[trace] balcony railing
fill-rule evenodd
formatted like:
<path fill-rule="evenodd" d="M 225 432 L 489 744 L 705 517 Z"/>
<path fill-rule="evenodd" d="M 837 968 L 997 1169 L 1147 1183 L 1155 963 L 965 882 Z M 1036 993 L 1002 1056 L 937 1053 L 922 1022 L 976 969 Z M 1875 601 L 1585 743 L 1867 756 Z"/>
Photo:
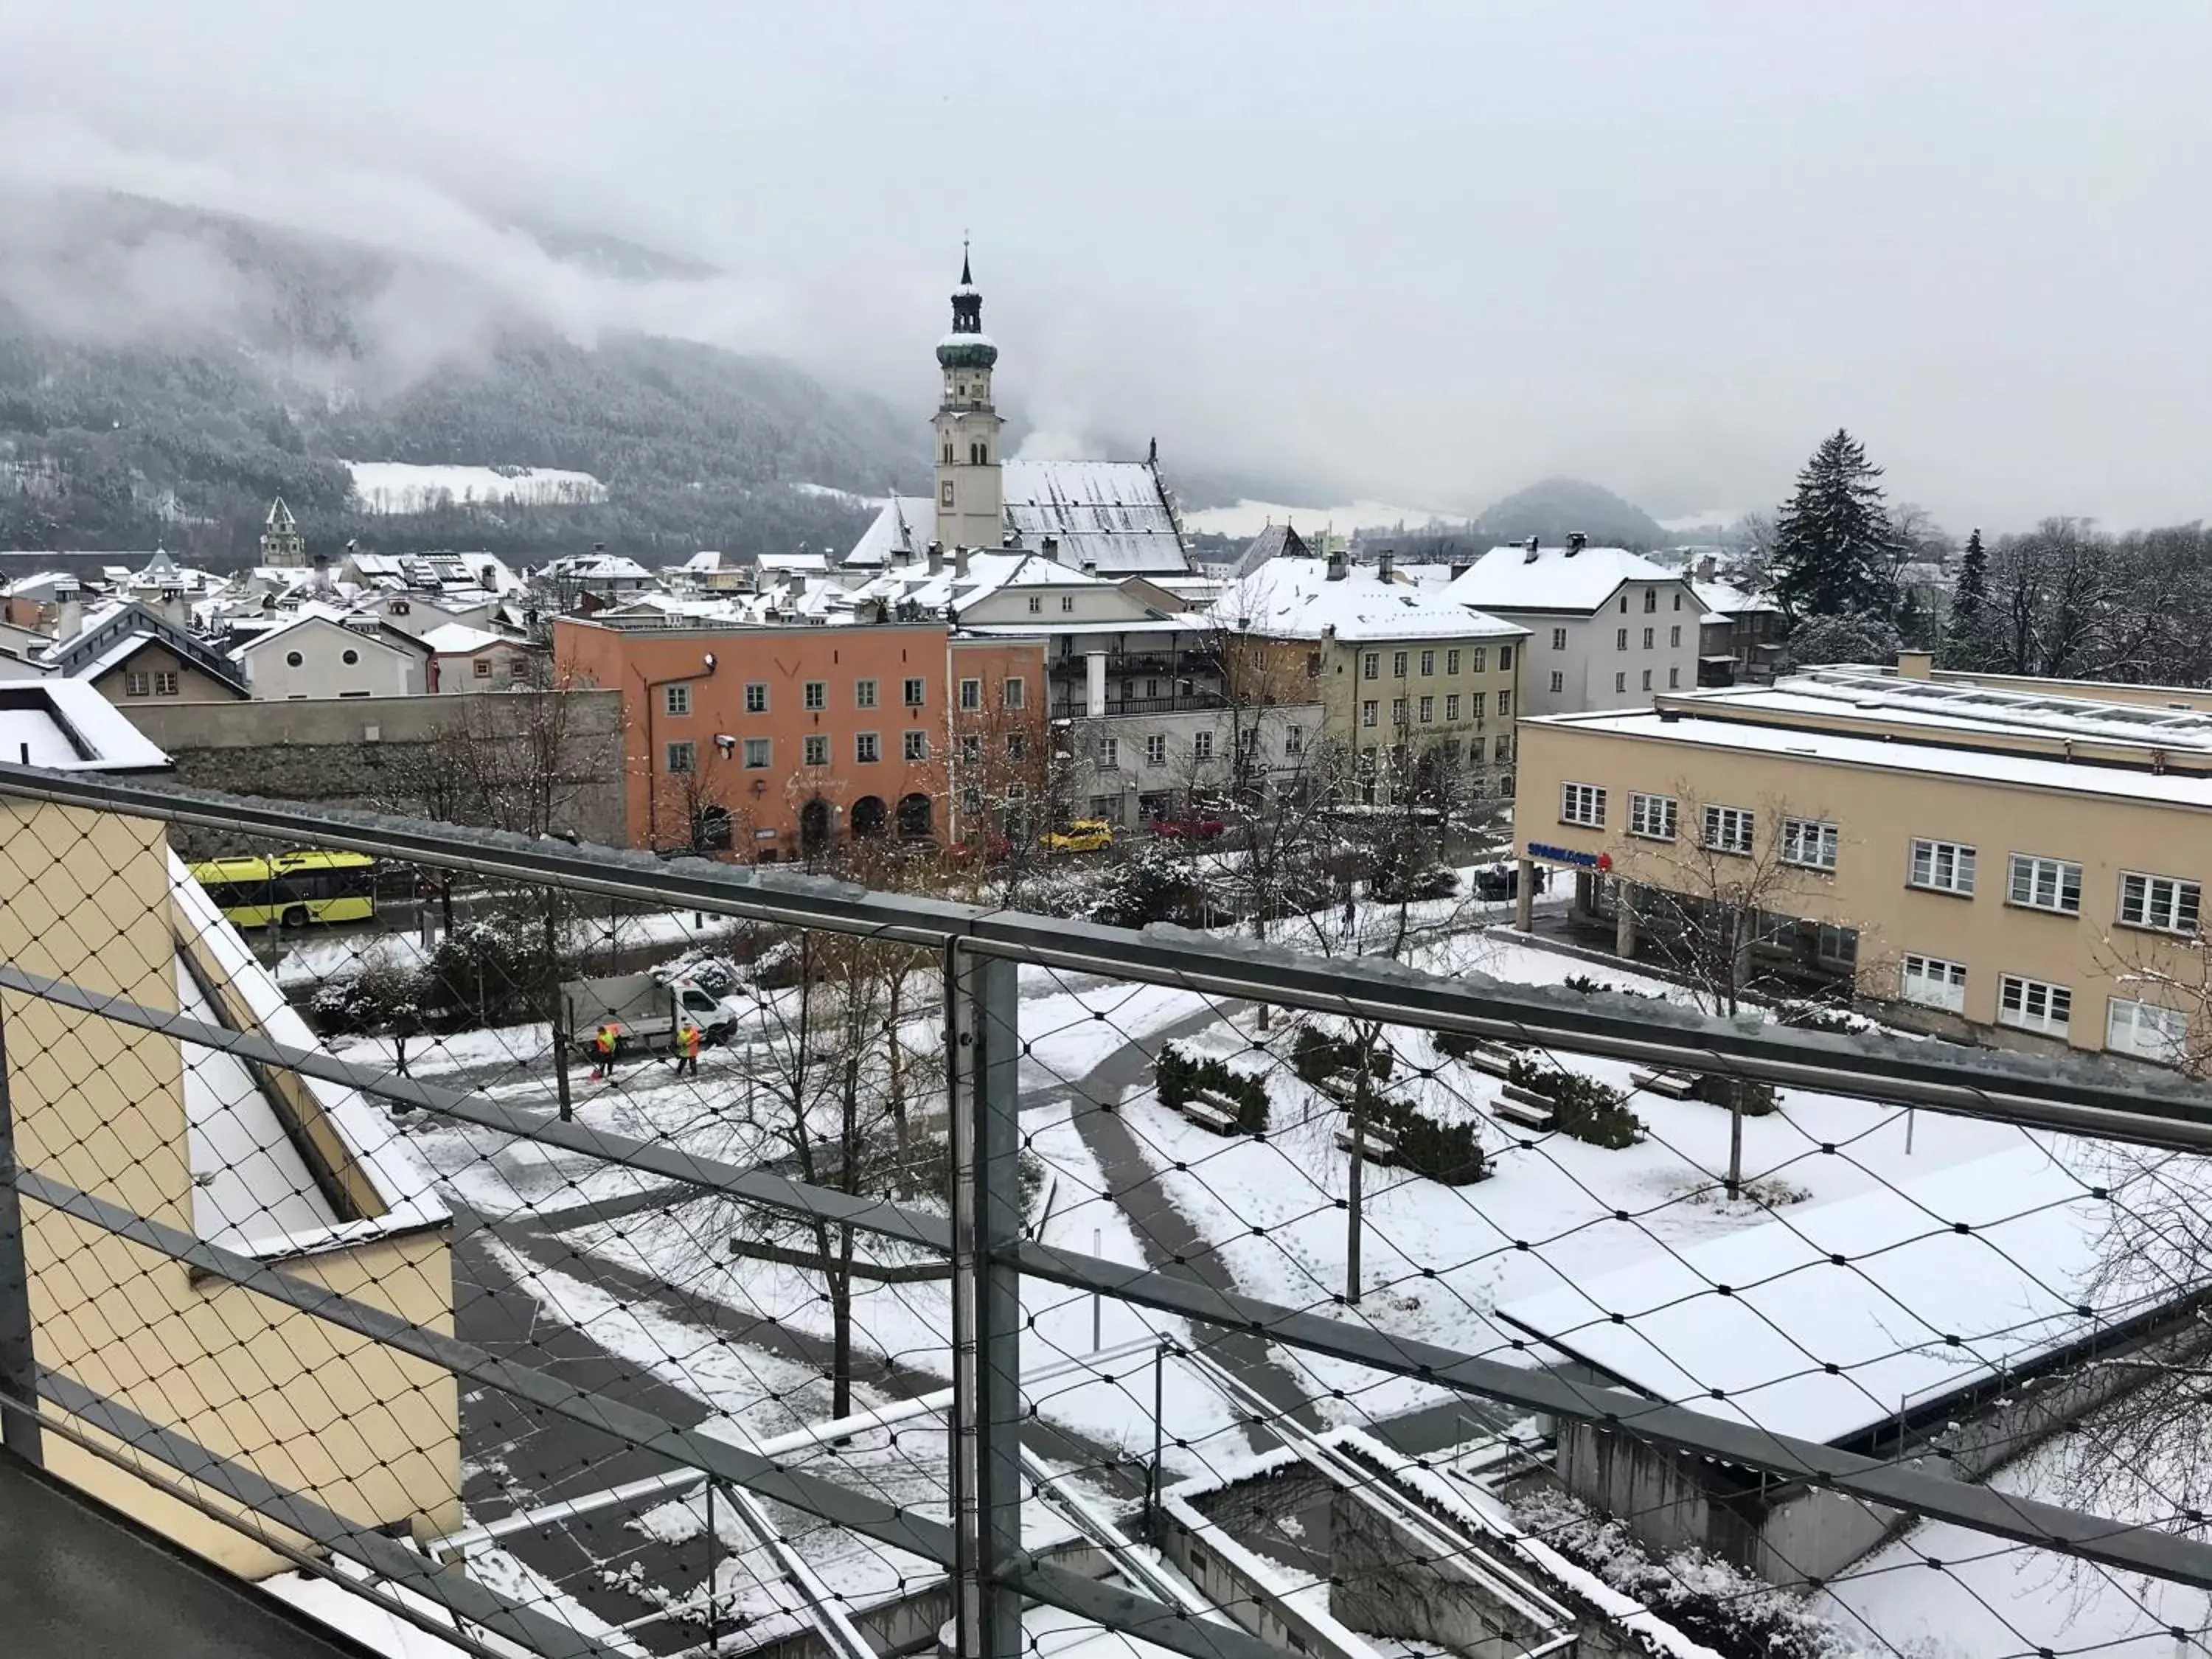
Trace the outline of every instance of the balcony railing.
<path fill-rule="evenodd" d="M 1262 892 L 1255 864 L 1206 853 L 1206 906 L 1242 918 L 1220 934 L 1127 931 L 1022 912 L 1014 874 L 978 903 L 529 837 L 0 766 L 0 1412 L 9 1445 L 246 1571 L 311 1576 L 474 1655 L 874 1654 L 951 1636 L 964 1659 L 1018 1659 L 1043 1630 L 1103 1626 L 1193 1659 L 1281 1659 L 1281 1644 L 1351 1659 L 1425 1606 L 1521 1654 L 1677 1649 L 1668 1608 L 1592 1588 L 1604 1565 L 1510 1493 L 1586 1474 L 1552 1442 L 1762 1498 L 1761 1516 L 1834 1512 L 1838 1540 L 1926 1520 L 1967 1534 L 1917 1571 L 2027 1544 L 2102 1585 L 2212 1586 L 2212 1543 L 1960 1479 L 2017 1448 L 1956 1426 L 2030 1388 L 1998 1353 L 2153 1352 L 2171 1313 L 2193 1330 L 2197 1280 L 2119 1303 L 2051 1291 L 2051 1251 L 2081 1231 L 2046 1167 L 2098 1136 L 2191 1154 L 2212 1151 L 2212 1102 L 2192 1084 L 2087 1064 L 1703 1018 L 1690 1006 L 1500 979 L 1492 907 L 1353 902 L 1320 865 Z M 435 942 L 366 924 L 261 941 L 266 969 L 168 854 L 167 842 L 356 851 L 481 890 L 484 915 Z M 1547 1364 L 1657 1303 L 1675 1383 L 1631 1390 Z M 1700 1076 L 1783 1091 L 1750 1135 L 1762 1197 L 1719 1203 L 1719 1109 L 1671 1093 Z M 1817 1526 L 1761 1533 L 1735 1508 L 1711 1543 L 1769 1576 L 1848 1580 Z M 1538 1081 L 1576 1074 L 1635 1100 L 1632 1145 L 1570 1146 Z M 1864 1352 L 1796 1352 L 1763 1290 L 1838 1320 L 1865 1282 Z M 1261 1503 L 1284 1475 L 1334 1505 L 1328 1535 L 1285 1532 Z M 1804 1196 L 1847 1204 L 1889 1186 L 1908 1200 L 1848 1242 Z M 1958 1385 L 1937 1400 L 1857 1386 L 1930 1354 Z M 1707 1277 L 1697 1239 L 1771 1228 L 1729 1282 Z M 1706 1512 L 1695 1492 L 1664 1513 L 1625 1505 L 1624 1524 L 1663 1540 Z M 1916 1107 L 1948 1119 L 1933 1155 L 1891 1157 Z M 1632 1304 L 1600 1277 L 1624 1262 L 1679 1276 Z M 1540 1290 L 1564 1284 L 1592 1299 L 1531 1334 Z M 1930 1179 L 1984 1154 L 2028 1184 Z M 1923 1278 L 1887 1264 L 1922 1247 L 1944 1253 Z M 580 995 L 605 1000 L 588 1031 L 563 1025 Z M 2097 1203 L 2124 1207 L 2140 1190 L 2104 1173 Z M 669 971 L 641 988 L 620 972 L 657 956 Z M 2004 1227 L 2036 1228 L 2039 1248 L 2008 1255 Z"/>
<path fill-rule="evenodd" d="M 1056 720 L 1109 717 L 1121 715 L 1215 712 L 1232 708 L 1232 699 L 1219 691 L 1194 691 L 1160 696 L 1108 698 L 1095 716 L 1086 698 L 1054 699 L 1049 705 L 1050 718 Z"/>

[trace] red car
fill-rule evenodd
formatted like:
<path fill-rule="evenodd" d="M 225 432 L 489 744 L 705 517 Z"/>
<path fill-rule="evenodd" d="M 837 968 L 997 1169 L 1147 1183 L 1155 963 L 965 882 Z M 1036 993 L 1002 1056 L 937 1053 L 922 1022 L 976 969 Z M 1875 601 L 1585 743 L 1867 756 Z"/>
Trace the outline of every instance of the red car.
<path fill-rule="evenodd" d="M 1196 813 L 1179 817 L 1161 817 L 1152 820 L 1152 832 L 1158 836 L 1197 840 L 1210 840 L 1224 834 L 1227 826 L 1223 819 L 1212 814 Z"/>

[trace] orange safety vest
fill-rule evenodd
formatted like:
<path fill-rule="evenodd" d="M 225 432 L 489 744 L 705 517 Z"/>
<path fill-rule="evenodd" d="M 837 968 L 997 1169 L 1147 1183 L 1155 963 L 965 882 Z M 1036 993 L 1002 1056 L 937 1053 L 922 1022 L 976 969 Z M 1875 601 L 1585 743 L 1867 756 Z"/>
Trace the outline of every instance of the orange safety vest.
<path fill-rule="evenodd" d="M 618 1038 L 617 1030 L 612 1024 L 606 1024 L 599 1028 L 593 1039 L 594 1046 L 602 1056 L 612 1056 L 617 1049 Z"/>
<path fill-rule="evenodd" d="M 687 1060 L 696 1060 L 699 1054 L 701 1045 L 701 1032 L 698 1025 L 687 1024 L 681 1028 L 679 1034 L 679 1053 Z"/>

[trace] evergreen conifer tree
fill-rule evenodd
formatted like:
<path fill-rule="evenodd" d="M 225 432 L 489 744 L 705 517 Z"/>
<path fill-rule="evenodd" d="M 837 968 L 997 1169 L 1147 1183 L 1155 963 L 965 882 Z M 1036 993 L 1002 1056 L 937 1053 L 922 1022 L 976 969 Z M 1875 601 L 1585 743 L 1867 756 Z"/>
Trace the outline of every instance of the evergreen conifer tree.
<path fill-rule="evenodd" d="M 1962 556 L 1959 575 L 1955 585 L 1950 614 L 1953 631 L 1962 635 L 1973 631 L 1988 604 L 1988 560 L 1978 526 L 1971 532 Z"/>
<path fill-rule="evenodd" d="M 1863 446 L 1840 428 L 1822 442 L 1799 475 L 1794 497 L 1781 511 L 1775 536 L 1776 598 L 1793 625 L 1803 617 L 1863 615 L 1889 621 L 1894 612 L 1897 541 L 1879 481 L 1882 470 L 1869 463 Z"/>

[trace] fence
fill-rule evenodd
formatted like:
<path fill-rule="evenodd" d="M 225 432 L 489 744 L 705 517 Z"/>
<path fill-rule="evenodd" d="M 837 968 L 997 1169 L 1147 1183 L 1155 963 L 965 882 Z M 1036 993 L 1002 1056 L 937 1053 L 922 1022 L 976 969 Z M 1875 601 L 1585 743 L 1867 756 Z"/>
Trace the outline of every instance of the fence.
<path fill-rule="evenodd" d="M 316 1576 L 472 1655 L 902 1651 L 935 1641 L 995 1659 L 1119 1632 L 1197 1659 L 1428 1642 L 1461 1653 L 1893 1651 L 1931 1638 L 2035 1652 L 2193 1639 L 2212 1574 L 2202 1528 L 2199 1157 L 2212 1142 L 2212 1102 L 2178 1077 L 1705 1016 L 1676 1000 L 1569 986 L 1480 912 L 1442 899 L 1253 923 L 1268 939 L 1122 931 L 889 889 L 954 879 L 881 849 L 872 886 L 0 768 L 0 1409 L 8 1444 L 247 1574 Z M 373 930 L 246 947 L 167 849 L 175 825 L 264 847 L 340 847 L 479 882 L 498 903 L 435 946 Z M 577 963 L 660 943 L 726 1014 L 699 1060 L 564 1025 Z M 2073 1626 L 1991 1585 L 2019 1570 L 2066 1580 Z"/>

